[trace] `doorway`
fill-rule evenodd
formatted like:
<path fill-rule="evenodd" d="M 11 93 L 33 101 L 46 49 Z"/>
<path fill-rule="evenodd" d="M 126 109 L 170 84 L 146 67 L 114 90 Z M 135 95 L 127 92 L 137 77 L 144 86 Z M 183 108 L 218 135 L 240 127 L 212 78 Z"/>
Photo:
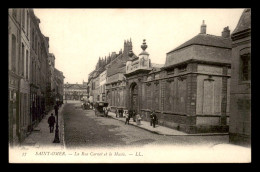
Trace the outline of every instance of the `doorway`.
<path fill-rule="evenodd" d="M 136 111 L 137 113 L 138 109 L 138 104 L 139 106 L 138 97 L 138 86 L 135 82 L 131 84 L 130 89 L 130 99 L 131 97 L 130 106 L 131 109 Z"/>

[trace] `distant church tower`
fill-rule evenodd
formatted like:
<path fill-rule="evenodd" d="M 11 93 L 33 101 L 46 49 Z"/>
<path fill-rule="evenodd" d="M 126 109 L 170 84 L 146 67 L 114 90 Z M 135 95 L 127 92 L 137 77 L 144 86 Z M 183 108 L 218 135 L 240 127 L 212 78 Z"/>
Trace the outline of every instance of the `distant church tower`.
<path fill-rule="evenodd" d="M 125 60 L 127 60 L 128 56 L 130 50 L 132 50 L 132 46 L 131 37 L 129 42 L 128 40 L 126 41 L 124 41 L 123 57 Z"/>

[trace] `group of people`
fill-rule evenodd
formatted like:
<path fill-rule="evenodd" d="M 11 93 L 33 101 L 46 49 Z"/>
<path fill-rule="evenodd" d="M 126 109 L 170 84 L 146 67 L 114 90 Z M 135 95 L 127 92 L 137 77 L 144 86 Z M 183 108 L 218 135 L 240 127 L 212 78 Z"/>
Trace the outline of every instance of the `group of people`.
<path fill-rule="evenodd" d="M 48 119 L 49 129 L 50 127 L 50 133 L 53 133 L 54 127 L 55 122 L 56 124 L 55 116 L 54 118 L 53 113 L 51 113 L 51 115 Z M 59 107 L 60 107 L 62 103 L 61 102 L 57 102 L 55 106 L 54 107 L 55 115 L 57 118 Z"/>
<path fill-rule="evenodd" d="M 140 115 L 141 114 L 136 114 L 136 111 L 135 110 L 131 110 L 127 111 L 126 109 L 125 113 L 126 121 L 125 120 L 125 125 L 128 124 L 129 124 L 130 118 L 133 118 L 133 122 L 136 122 L 138 126 L 139 125 L 141 124 L 141 119 L 142 119 Z"/>
<path fill-rule="evenodd" d="M 125 116 L 126 118 L 125 125 L 128 124 L 129 124 L 130 118 L 133 118 L 133 121 L 137 123 L 137 125 L 140 125 L 141 123 L 141 119 L 142 119 L 140 115 L 138 113 L 137 116 L 135 110 L 131 111 L 133 110 L 129 110 L 129 112 L 125 111 Z M 150 115 L 150 126 L 153 126 L 155 129 L 155 125 L 157 124 L 157 117 L 155 111 L 153 110 Z"/>

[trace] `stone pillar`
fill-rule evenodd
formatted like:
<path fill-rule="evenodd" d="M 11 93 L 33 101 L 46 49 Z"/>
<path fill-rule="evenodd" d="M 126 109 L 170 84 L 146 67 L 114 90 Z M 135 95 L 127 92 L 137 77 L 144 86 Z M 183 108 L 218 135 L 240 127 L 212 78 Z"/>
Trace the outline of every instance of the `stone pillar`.
<path fill-rule="evenodd" d="M 196 125 L 196 106 L 197 88 L 197 74 L 188 74 L 187 79 L 187 112 L 186 110 L 187 116 L 187 125 Z M 197 64 L 195 63 L 191 63 L 187 65 L 187 70 L 191 72 L 196 72 L 197 70 Z"/>
<path fill-rule="evenodd" d="M 136 113 L 140 114 L 142 105 L 142 79 L 140 78 L 139 77 L 137 85 L 138 87 L 138 107 L 137 111 L 139 111 Z"/>
<path fill-rule="evenodd" d="M 126 81 L 125 94 L 125 99 L 126 103 L 125 104 L 127 109 L 129 110 L 130 108 L 130 86 L 129 88 L 130 83 L 129 85 L 129 80 Z"/>
<path fill-rule="evenodd" d="M 159 108 L 160 106 L 160 111 L 164 111 L 165 109 L 165 100 L 164 102 L 165 98 L 165 93 L 166 81 L 164 80 L 162 80 L 160 86 L 160 93 L 161 91 L 160 98 L 160 104 Z"/>
<path fill-rule="evenodd" d="M 227 125 L 226 111 L 227 107 L 227 79 L 229 78 L 225 77 L 222 77 L 222 95 L 221 108 L 221 112 L 220 125 Z M 227 75 L 228 68 L 229 67 L 225 66 L 223 68 L 223 73 L 221 74 L 226 75 Z"/>

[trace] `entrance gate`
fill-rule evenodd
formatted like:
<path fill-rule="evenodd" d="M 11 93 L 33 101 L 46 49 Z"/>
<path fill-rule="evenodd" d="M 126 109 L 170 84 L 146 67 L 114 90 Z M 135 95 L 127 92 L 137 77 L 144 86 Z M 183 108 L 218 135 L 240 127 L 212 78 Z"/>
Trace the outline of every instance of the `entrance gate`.
<path fill-rule="evenodd" d="M 131 109 L 136 111 L 137 113 L 138 109 L 138 103 L 139 105 L 138 98 L 138 87 L 136 83 L 133 83 L 130 88 L 131 103 L 130 105 Z"/>

